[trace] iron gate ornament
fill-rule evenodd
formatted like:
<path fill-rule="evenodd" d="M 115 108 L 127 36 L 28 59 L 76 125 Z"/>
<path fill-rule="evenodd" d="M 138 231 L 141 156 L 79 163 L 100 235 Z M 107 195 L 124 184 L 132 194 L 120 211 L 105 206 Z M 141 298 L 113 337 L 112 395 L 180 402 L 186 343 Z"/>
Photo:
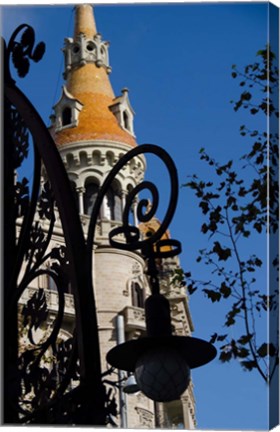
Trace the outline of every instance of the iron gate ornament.
<path fill-rule="evenodd" d="M 136 147 L 123 156 L 114 166 L 99 191 L 91 216 L 86 241 L 84 236 L 79 215 L 68 176 L 55 143 L 40 116 L 28 99 L 17 86 L 10 73 L 11 59 L 20 76 L 25 76 L 29 69 L 29 60 L 39 61 L 44 53 L 44 44 L 40 43 L 34 48 L 35 41 L 34 30 L 25 23 L 16 29 L 7 45 L 2 41 L 4 49 L 4 87 L 5 107 L 4 130 L 5 184 L 4 197 L 5 251 L 4 366 L 5 370 L 4 399 L 4 423 L 73 424 L 96 425 L 115 424 L 111 417 L 117 415 L 115 397 L 105 386 L 105 376 L 112 373 L 112 368 L 102 374 L 95 300 L 92 279 L 92 256 L 95 230 L 102 201 L 112 182 L 119 172 L 130 160 L 139 155 L 148 153 L 159 157 L 164 163 L 170 178 L 171 192 L 166 214 L 158 230 L 142 240 L 139 228 L 128 223 L 132 204 L 142 191 L 147 190 L 152 196 L 152 202 L 142 198 L 137 204 L 137 216 L 139 221 L 145 223 L 153 218 L 158 208 L 159 194 L 155 184 L 143 180 L 127 196 L 122 218 L 122 226 L 112 230 L 109 235 L 110 246 L 123 250 L 140 251 L 146 262 L 152 293 L 145 303 L 148 334 L 147 338 L 120 345 L 108 353 L 108 361 L 116 368 L 133 371 L 137 360 L 134 355 L 131 365 L 122 361 L 123 351 L 129 345 L 137 354 L 150 347 L 151 341 L 157 339 L 156 344 L 174 346 L 176 350 L 191 351 L 186 357 L 190 367 L 200 366 L 215 358 L 216 350 L 212 345 L 198 339 L 185 337 L 177 343 L 178 338 L 171 335 L 170 314 L 169 305 L 162 306 L 164 297 L 160 293 L 156 259 L 177 255 L 181 250 L 180 242 L 172 239 L 161 240 L 173 217 L 178 199 L 178 180 L 176 167 L 167 152 L 158 146 L 147 144 Z M 52 278 L 57 288 L 58 298 L 58 312 L 50 333 L 36 345 L 33 332 L 48 318 L 48 308 L 46 294 L 43 288 L 35 292 L 22 309 L 22 325 L 32 347 L 19 354 L 18 301 L 33 280 L 42 275 Z M 59 343 L 59 332 L 62 327 L 65 304 L 64 291 L 70 280 L 73 293 L 76 321 L 76 326 L 72 339 Z M 14 173 L 28 156 L 30 135 L 33 139 L 34 155 L 34 174 L 31 196 L 26 178 L 15 182 Z M 66 245 L 49 249 L 58 211 Z M 40 365 L 49 349 L 55 358 L 52 369 Z M 41 174 L 42 164 L 48 176 L 48 181 L 41 187 Z M 41 227 L 37 215 L 48 221 L 48 233 Z M 22 387 L 35 395 L 26 401 L 22 394 Z M 157 321 L 158 311 L 164 309 L 165 320 Z M 75 389 L 68 388 L 72 379 L 80 380 Z M 15 226 L 19 217 L 23 219 L 17 226 L 20 232 L 16 234 Z M 192 360 L 196 349 L 200 360 Z M 166 334 L 159 334 L 159 328 L 166 328 Z M 162 250 L 168 245 L 171 251 Z M 15 41 L 21 35 L 20 42 Z M 24 265 L 23 277 L 21 272 Z"/>

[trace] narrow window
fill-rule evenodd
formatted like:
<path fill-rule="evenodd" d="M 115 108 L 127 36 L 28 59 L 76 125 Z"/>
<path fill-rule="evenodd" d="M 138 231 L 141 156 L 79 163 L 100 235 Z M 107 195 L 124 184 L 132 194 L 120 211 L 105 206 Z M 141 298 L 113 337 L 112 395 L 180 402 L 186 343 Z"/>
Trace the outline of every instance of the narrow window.
<path fill-rule="evenodd" d="M 108 162 L 109 165 L 112 166 L 114 165 L 114 153 L 112 152 L 107 152 L 106 154 L 106 158 Z"/>
<path fill-rule="evenodd" d="M 57 292 L 57 286 L 53 278 L 48 274 L 47 275 L 47 286 L 49 290 Z"/>
<path fill-rule="evenodd" d="M 114 220 L 119 221 L 123 220 L 122 219 L 122 201 L 120 196 L 116 194 L 115 196 L 114 215 Z"/>
<path fill-rule="evenodd" d="M 130 130 L 129 123 L 129 119 L 128 115 L 126 111 L 123 112 L 123 117 L 124 127 L 125 129 Z"/>
<path fill-rule="evenodd" d="M 75 167 L 74 166 L 75 164 L 73 154 L 69 153 L 71 154 L 67 154 L 66 157 L 67 163 L 69 168 Z"/>
<path fill-rule="evenodd" d="M 71 124 L 72 120 L 72 116 L 71 109 L 72 108 L 66 107 L 63 109 L 62 116 L 62 126 L 66 126 L 70 124 Z"/>
<path fill-rule="evenodd" d="M 88 162 L 87 153 L 85 152 L 80 152 L 79 154 L 80 158 L 80 162 L 81 166 L 85 167 L 86 165 L 87 167 Z"/>
<path fill-rule="evenodd" d="M 88 183 L 85 188 L 86 190 L 84 196 L 84 206 L 85 214 L 87 215 L 91 215 L 97 196 L 99 188 L 97 184 L 93 183 Z"/>
<path fill-rule="evenodd" d="M 109 188 L 108 192 L 106 193 L 104 211 L 104 216 L 105 218 L 110 220 L 114 220 L 114 215 L 115 199 L 114 192 L 112 188 Z"/>
<path fill-rule="evenodd" d="M 132 282 L 131 287 L 132 301 L 132 305 L 136 307 L 144 308 L 144 291 L 139 284 L 140 283 L 134 282 Z"/>
<path fill-rule="evenodd" d="M 98 151 L 94 151 L 92 155 L 93 166 L 94 165 L 100 165 L 101 163 L 101 153 Z"/>
<path fill-rule="evenodd" d="M 110 220 L 121 221 L 122 219 L 122 201 L 120 196 L 119 193 L 112 188 L 109 188 L 105 198 L 104 215 L 104 217 Z"/>
<path fill-rule="evenodd" d="M 76 188 L 76 185 L 74 181 L 70 181 L 71 189 L 73 195 L 75 200 L 76 208 L 78 211 L 79 205 L 78 196 Z"/>

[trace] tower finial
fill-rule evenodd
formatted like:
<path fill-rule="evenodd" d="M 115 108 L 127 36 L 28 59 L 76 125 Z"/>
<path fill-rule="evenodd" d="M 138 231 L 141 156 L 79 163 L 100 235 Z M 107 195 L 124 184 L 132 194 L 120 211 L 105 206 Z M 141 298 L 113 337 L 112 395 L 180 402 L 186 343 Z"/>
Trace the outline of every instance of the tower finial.
<path fill-rule="evenodd" d="M 93 6 L 90 4 L 82 4 L 75 6 L 75 17 L 74 38 L 75 38 L 81 33 L 83 33 L 86 37 L 91 38 L 97 33 L 96 25 L 93 12 Z"/>
<path fill-rule="evenodd" d="M 80 141 L 97 140 L 118 141 L 132 146 L 136 145 L 133 129 L 133 113 L 127 95 L 127 90 L 122 95 L 116 99 L 108 75 L 111 71 L 109 60 L 109 43 L 102 40 L 101 34 L 97 32 L 93 11 L 93 6 L 89 4 L 75 5 L 74 33 L 73 37 L 65 38 L 64 43 L 65 70 L 63 75 L 66 81 L 60 100 L 54 107 L 55 115 L 53 119 L 55 138 L 57 145 Z"/>

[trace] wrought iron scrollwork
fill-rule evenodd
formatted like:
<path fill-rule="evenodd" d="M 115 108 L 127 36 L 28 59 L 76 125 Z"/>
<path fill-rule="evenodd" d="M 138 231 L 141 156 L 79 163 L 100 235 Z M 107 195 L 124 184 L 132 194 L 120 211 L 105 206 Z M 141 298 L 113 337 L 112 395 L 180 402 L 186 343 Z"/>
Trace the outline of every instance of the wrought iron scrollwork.
<path fill-rule="evenodd" d="M 3 40 L 5 67 L 4 86 L 5 106 L 4 130 L 5 184 L 4 196 L 5 208 L 4 220 L 5 226 L 5 288 L 4 292 L 5 308 L 4 362 L 5 372 L 4 399 L 4 423 L 48 423 L 57 422 L 72 423 L 74 417 L 78 423 L 88 422 L 85 409 L 82 417 L 72 415 L 70 401 L 78 397 L 92 403 L 100 414 L 90 413 L 92 424 L 106 424 L 103 406 L 101 373 L 98 336 L 91 278 L 86 277 L 86 251 L 84 238 L 78 214 L 74 212 L 69 221 L 69 214 L 75 206 L 69 181 L 59 154 L 51 137 L 41 118 L 25 95 L 18 89 L 10 73 L 10 57 L 20 76 L 25 76 L 29 68 L 29 60 L 39 61 L 44 51 L 44 43 L 34 45 L 34 31 L 30 26 L 22 25 L 16 29 L 7 46 Z M 69 281 L 74 294 L 77 323 L 73 341 L 61 340 L 60 331 L 63 320 L 65 303 L 64 298 L 65 288 Z M 50 298 L 55 294 L 43 287 L 33 293 L 17 311 L 20 298 L 32 290 L 33 281 L 46 277 L 55 284 L 57 309 L 51 326 L 45 324 L 50 321 Z M 28 180 L 24 177 L 16 179 L 17 171 L 30 152 L 31 140 L 34 154 L 33 185 L 30 193 Z M 57 214 L 60 218 L 65 237 L 65 246 L 54 246 L 51 242 Z M 49 182 L 41 186 L 41 159 L 48 174 Z M 76 378 L 79 384 L 73 395 L 69 384 Z M 59 406 L 64 406 L 62 420 Z M 94 385 L 96 394 L 91 395 Z M 21 34 L 21 41 L 15 41 Z M 101 398 L 97 400 L 98 391 Z"/>
<path fill-rule="evenodd" d="M 159 193 L 154 183 L 143 181 L 127 195 L 121 226 L 112 230 L 109 236 L 110 243 L 114 247 L 131 251 L 139 250 L 148 261 L 148 271 L 153 285 L 158 289 L 155 259 L 177 255 L 181 249 L 180 242 L 170 239 L 161 240 L 175 212 L 178 194 L 178 181 L 176 168 L 170 156 L 158 146 L 146 144 L 133 149 L 121 158 L 112 169 L 100 190 L 90 219 L 88 235 L 86 242 L 68 177 L 55 144 L 40 116 L 27 98 L 19 89 L 11 77 L 9 65 L 11 57 L 19 76 L 25 76 L 29 69 L 29 60 L 39 61 L 45 52 L 44 44 L 40 43 L 35 47 L 34 30 L 25 24 L 15 30 L 7 46 L 3 41 L 5 66 L 5 113 L 4 126 L 5 188 L 4 192 L 5 210 L 4 218 L 5 228 L 5 342 L 4 352 L 5 382 L 5 423 L 88 424 L 103 425 L 109 422 L 114 423 L 112 417 L 117 415 L 114 393 L 105 388 L 104 378 L 101 373 L 101 366 L 96 311 L 92 278 L 92 256 L 94 235 L 100 207 L 108 189 L 119 172 L 130 160 L 142 154 L 150 153 L 159 157 L 165 165 L 170 178 L 171 191 L 166 214 L 157 231 L 149 237 L 142 238 L 139 228 L 128 223 L 132 204 L 142 191 L 150 191 L 152 202 L 142 198 L 137 205 L 137 216 L 140 223 L 146 223 L 154 217 L 158 209 Z M 65 293 L 70 282 L 74 301 L 76 321 L 73 337 L 66 339 L 61 338 L 65 306 Z M 24 177 L 16 179 L 16 173 L 30 152 L 32 140 L 34 157 L 33 180 L 31 191 L 28 180 Z M 57 306 L 53 321 L 50 321 L 51 299 L 55 292 L 43 286 L 32 291 L 33 282 L 41 278 L 54 284 Z M 65 245 L 54 245 L 52 238 L 58 216 L 64 235 Z M 42 185 L 42 165 L 49 179 Z M 25 298 L 25 303 L 20 300 L 28 292 L 32 293 Z M 15 39 L 22 33 L 20 43 Z M 74 380 L 75 388 L 70 387 Z"/>
<path fill-rule="evenodd" d="M 37 62 L 41 60 L 45 52 L 45 42 L 40 42 L 35 47 L 35 34 L 33 29 L 30 25 L 26 24 L 22 24 L 14 31 L 11 37 L 7 46 L 6 45 L 4 40 L 2 39 L 4 47 L 4 63 L 5 67 L 4 72 L 4 78 L 5 82 L 12 81 L 14 82 L 11 77 L 10 70 L 10 58 L 20 77 L 24 77 L 28 73 L 30 65 L 30 60 Z M 20 41 L 15 40 L 21 35 Z"/>
<path fill-rule="evenodd" d="M 109 234 L 109 239 L 111 246 L 119 249 L 133 251 L 140 250 L 147 263 L 147 272 L 150 277 L 152 292 L 159 292 L 159 284 L 157 279 L 158 271 L 155 262 L 156 258 L 168 258 L 177 255 L 181 252 L 181 244 L 178 240 L 170 239 L 162 239 L 173 217 L 177 205 L 178 195 L 178 177 L 176 167 L 172 159 L 166 151 L 160 147 L 152 144 L 144 144 L 133 149 L 126 154 L 117 162 L 108 175 L 103 184 L 97 197 L 92 213 L 88 232 L 87 245 L 87 250 L 88 256 L 91 257 L 93 247 L 94 235 L 98 217 L 103 200 L 105 195 L 113 181 L 122 168 L 132 159 L 137 156 L 148 153 L 155 155 L 162 160 L 166 167 L 170 181 L 170 197 L 165 215 L 157 231 L 153 232 L 151 235 L 141 239 L 141 233 L 139 227 L 133 226 L 129 223 L 129 215 L 131 210 L 132 204 L 142 191 L 146 190 L 150 192 L 152 196 L 151 202 L 146 199 L 142 199 L 138 202 L 137 209 L 137 215 L 139 223 L 146 223 L 154 217 L 158 208 L 159 200 L 159 193 L 157 187 L 152 183 L 148 181 L 144 181 L 137 185 L 128 195 L 126 199 L 126 204 L 123 213 L 122 226 L 112 229 Z M 91 265 L 92 259 L 90 258 L 89 266 L 89 271 L 92 272 Z"/>
<path fill-rule="evenodd" d="M 129 250 L 141 250 L 144 255 L 148 255 L 152 247 L 157 244 L 157 256 L 161 257 L 161 238 L 166 231 L 173 217 L 176 208 L 178 196 L 178 180 L 177 171 L 174 162 L 165 150 L 158 146 L 150 144 L 144 144 L 131 150 L 120 159 L 112 169 L 105 180 L 100 190 L 92 212 L 87 241 L 88 249 L 88 253 L 91 254 L 95 228 L 103 199 L 112 182 L 119 172 L 130 160 L 139 155 L 150 153 L 159 157 L 164 163 L 170 178 L 171 188 L 168 207 L 163 220 L 159 226 L 158 230 L 149 237 L 141 240 L 141 234 L 139 228 L 129 224 L 129 214 L 134 201 L 141 191 L 148 190 L 152 196 L 152 201 L 150 202 L 146 199 L 139 200 L 137 207 L 137 213 L 138 221 L 144 223 L 150 221 L 154 216 L 158 208 L 159 194 L 157 187 L 152 183 L 148 181 L 144 181 L 137 185 L 128 195 L 126 199 L 126 204 L 123 213 L 122 226 L 114 229 L 109 233 L 109 239 L 112 246 L 120 249 Z M 174 240 L 166 239 L 164 245 L 173 247 L 172 246 L 176 245 L 176 254 L 180 253 L 180 243 Z M 123 235 L 126 241 L 125 242 L 117 240 L 118 235 Z M 166 251 L 165 257 L 169 256 Z"/>

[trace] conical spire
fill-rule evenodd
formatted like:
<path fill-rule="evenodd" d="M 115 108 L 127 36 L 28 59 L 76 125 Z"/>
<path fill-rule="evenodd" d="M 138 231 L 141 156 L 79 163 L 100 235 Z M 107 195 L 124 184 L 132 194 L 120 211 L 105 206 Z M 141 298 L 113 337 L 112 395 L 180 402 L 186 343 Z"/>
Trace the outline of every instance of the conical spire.
<path fill-rule="evenodd" d="M 108 51 L 109 42 L 104 42 L 97 31 L 92 6 L 89 4 L 75 6 L 74 37 L 65 39 L 65 45 L 63 50 L 65 55 L 65 70 L 64 75 L 66 82 L 61 99 L 54 108 L 56 114 L 54 125 L 59 125 L 55 129 L 55 140 L 57 145 L 87 140 L 107 140 L 120 142 L 135 146 L 136 142 L 133 133 L 133 127 L 129 128 L 125 125 L 132 124 L 123 120 L 120 108 L 122 103 L 128 107 L 125 115 L 129 114 L 133 115 L 126 93 L 119 98 L 115 97 L 109 78 L 110 69 Z M 68 104 L 72 112 L 72 123 L 63 122 L 63 109 Z"/>
<path fill-rule="evenodd" d="M 75 19 L 74 38 L 75 38 L 81 33 L 82 33 L 88 38 L 92 38 L 97 32 L 94 16 L 93 11 L 93 7 L 89 4 L 83 4 L 75 6 Z"/>

